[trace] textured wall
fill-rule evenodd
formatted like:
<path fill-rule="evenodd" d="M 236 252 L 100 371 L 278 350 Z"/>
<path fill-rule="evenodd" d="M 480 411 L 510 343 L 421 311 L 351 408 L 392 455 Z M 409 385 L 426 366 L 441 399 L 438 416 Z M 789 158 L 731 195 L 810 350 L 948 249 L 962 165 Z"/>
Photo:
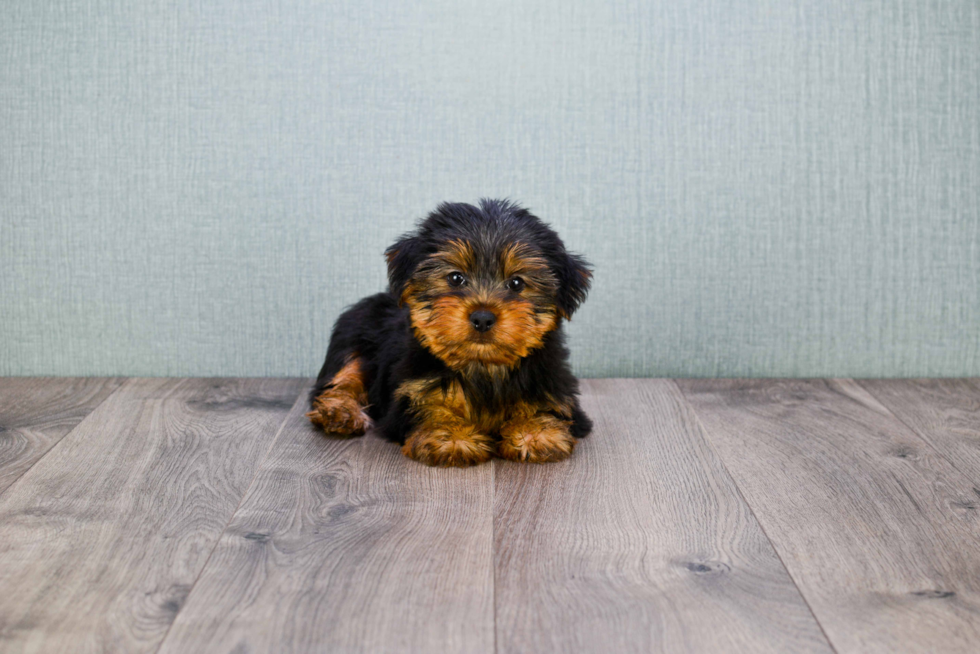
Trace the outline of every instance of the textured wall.
<path fill-rule="evenodd" d="M 0 3 L 0 374 L 307 375 L 317 371 L 333 321 L 343 306 L 384 286 L 383 247 L 441 200 L 507 195 L 530 206 L 597 265 L 594 293 L 569 327 L 576 368 L 583 375 L 979 375 L 980 359 L 980 4 L 974 0 L 624 0 L 599 2 L 377 1 L 112 2 L 77 0 Z"/>

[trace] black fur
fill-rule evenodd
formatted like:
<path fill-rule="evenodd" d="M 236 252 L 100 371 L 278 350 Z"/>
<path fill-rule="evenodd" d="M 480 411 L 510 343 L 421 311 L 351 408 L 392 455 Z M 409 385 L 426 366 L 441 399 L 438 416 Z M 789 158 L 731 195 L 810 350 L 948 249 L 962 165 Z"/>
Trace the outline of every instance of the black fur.
<path fill-rule="evenodd" d="M 546 336 L 542 345 L 520 361 L 507 377 L 478 374 L 463 375 L 447 367 L 417 341 L 410 324 L 408 307 L 399 306 L 399 298 L 419 263 L 453 239 L 463 239 L 490 253 L 516 241 L 533 244 L 548 262 L 559 284 L 554 301 L 566 318 L 585 300 L 591 275 L 587 263 L 577 255 L 569 254 L 557 234 L 530 212 L 507 201 L 482 200 L 479 207 L 460 203 L 444 203 L 419 224 L 417 230 L 403 236 L 387 250 L 389 290 L 363 299 L 343 312 L 334 326 L 326 358 L 310 396 L 311 401 L 321 394 L 353 353 L 361 359 L 369 400 L 368 413 L 384 437 L 401 444 L 413 426 L 411 413 L 403 401 L 394 401 L 394 391 L 404 380 L 438 377 L 445 383 L 458 379 L 472 403 L 492 409 L 521 400 L 531 402 L 548 396 L 566 400 L 573 405 L 571 434 L 578 439 L 588 435 L 593 425 L 578 404 L 578 382 L 570 370 L 561 322 Z"/>

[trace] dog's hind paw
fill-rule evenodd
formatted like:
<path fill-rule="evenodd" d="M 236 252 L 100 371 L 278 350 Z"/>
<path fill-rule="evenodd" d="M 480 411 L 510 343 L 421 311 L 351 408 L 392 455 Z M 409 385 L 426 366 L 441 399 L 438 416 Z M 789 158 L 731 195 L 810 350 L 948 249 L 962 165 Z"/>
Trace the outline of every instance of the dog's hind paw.
<path fill-rule="evenodd" d="M 305 415 L 314 425 L 320 426 L 327 434 L 350 437 L 363 435 L 371 425 L 371 421 L 364 408 L 353 395 L 345 393 L 334 393 L 329 391 L 315 399 L 312 410 Z"/>

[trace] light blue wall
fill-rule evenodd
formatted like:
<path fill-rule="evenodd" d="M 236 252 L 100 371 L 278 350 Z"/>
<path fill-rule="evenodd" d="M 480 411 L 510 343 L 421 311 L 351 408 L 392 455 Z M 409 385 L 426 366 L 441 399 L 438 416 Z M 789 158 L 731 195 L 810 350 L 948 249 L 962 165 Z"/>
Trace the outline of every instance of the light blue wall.
<path fill-rule="evenodd" d="M 569 326 L 576 370 L 582 375 L 980 375 L 980 4 L 975 0 L 680 0 L 588 2 L 396 1 L 39 2 L 0 3 L 0 374 L 314 375 L 341 307 L 384 286 L 383 248 L 439 201 L 505 195 L 528 204 L 597 265 L 593 295 Z"/>

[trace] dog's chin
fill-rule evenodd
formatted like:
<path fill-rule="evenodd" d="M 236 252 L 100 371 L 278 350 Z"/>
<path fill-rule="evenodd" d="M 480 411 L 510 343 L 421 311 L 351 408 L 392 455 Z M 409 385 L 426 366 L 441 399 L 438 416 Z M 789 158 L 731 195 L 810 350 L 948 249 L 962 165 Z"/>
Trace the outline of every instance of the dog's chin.
<path fill-rule="evenodd" d="M 495 339 L 492 333 L 487 332 L 481 333 L 477 332 L 470 337 L 469 342 L 481 346 L 495 346 Z"/>
<path fill-rule="evenodd" d="M 457 360 L 470 365 L 476 364 L 495 367 L 500 366 L 510 367 L 516 364 L 520 358 L 516 353 L 496 342 L 492 335 L 476 334 L 456 348 L 454 353 Z"/>

